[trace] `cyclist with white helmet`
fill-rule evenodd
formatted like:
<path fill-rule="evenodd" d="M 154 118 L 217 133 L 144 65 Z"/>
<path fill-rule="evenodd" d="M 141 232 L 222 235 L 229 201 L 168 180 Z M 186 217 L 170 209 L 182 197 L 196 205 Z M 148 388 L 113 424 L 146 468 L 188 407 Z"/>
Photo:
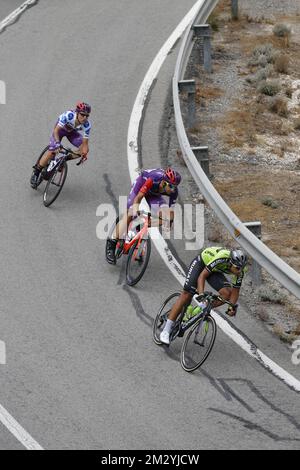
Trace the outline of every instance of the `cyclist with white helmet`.
<path fill-rule="evenodd" d="M 190 304 L 193 296 L 196 294 L 202 295 L 205 289 L 206 280 L 220 295 L 224 299 L 236 306 L 234 307 L 229 307 L 226 313 L 230 316 L 234 316 L 237 311 L 237 303 L 243 278 L 246 271 L 246 267 L 248 260 L 247 255 L 240 249 L 235 249 L 231 250 L 220 247 L 210 247 L 203 250 L 192 262 L 189 267 L 184 286 L 183 291 L 171 310 L 164 328 L 160 336 L 161 343 L 170 344 L 170 333 L 175 322 L 178 316 L 184 307 Z M 229 282 L 225 275 L 226 274 L 233 276 L 232 282 Z M 213 307 L 218 307 L 224 303 L 217 301 Z M 205 308 L 204 303 L 201 308 Z"/>
<path fill-rule="evenodd" d="M 79 156 L 74 158 L 82 157 L 86 161 L 89 150 L 88 142 L 91 128 L 91 125 L 88 119 L 91 111 L 91 107 L 89 104 L 82 102 L 78 102 L 76 106 L 75 110 L 69 110 L 60 115 L 57 121 L 51 137 L 48 150 L 42 157 L 38 164 L 34 167 L 34 171 L 31 180 L 31 184 L 34 189 L 36 189 L 39 175 L 43 168 L 47 167 L 48 163 L 59 150 L 62 138 L 65 137 L 78 149 L 75 153 Z"/>
<path fill-rule="evenodd" d="M 169 208 L 170 226 L 172 225 L 174 218 L 174 208 L 178 195 L 178 186 L 181 180 L 181 175 L 176 171 L 169 167 L 166 169 L 153 169 L 143 170 L 140 175 L 133 184 L 127 202 L 127 211 L 117 226 L 113 234 L 112 238 L 107 240 L 107 246 L 106 259 L 111 264 L 115 264 L 116 260 L 115 251 L 118 240 L 122 239 L 127 232 L 127 229 L 133 217 L 137 215 L 140 203 L 144 196 L 151 209 L 152 214 L 160 211 L 165 207 Z M 167 202 L 165 196 L 169 197 Z"/>

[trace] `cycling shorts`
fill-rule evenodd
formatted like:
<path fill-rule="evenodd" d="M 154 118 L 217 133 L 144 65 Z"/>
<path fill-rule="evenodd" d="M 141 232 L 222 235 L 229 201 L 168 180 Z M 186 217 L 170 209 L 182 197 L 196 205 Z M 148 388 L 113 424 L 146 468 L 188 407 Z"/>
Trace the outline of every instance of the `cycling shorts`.
<path fill-rule="evenodd" d="M 184 286 L 184 290 L 188 292 L 193 295 L 197 293 L 197 285 L 198 279 L 200 275 L 205 268 L 205 265 L 200 255 L 197 255 L 192 262 L 189 267 Z M 207 279 L 207 281 L 214 290 L 219 291 L 224 288 L 232 287 L 231 283 L 228 280 L 224 274 L 219 272 L 212 272 Z"/>
<path fill-rule="evenodd" d="M 63 137 L 67 137 L 67 138 L 71 144 L 78 148 L 80 147 L 83 141 L 83 137 L 82 136 L 78 131 L 74 130 L 70 132 L 66 131 L 65 129 L 61 128 L 58 133 L 59 137 L 59 139 L 60 143 Z M 55 145 L 56 141 L 54 137 L 54 134 L 52 134 L 49 145 L 49 149 L 50 151 L 55 149 Z"/>

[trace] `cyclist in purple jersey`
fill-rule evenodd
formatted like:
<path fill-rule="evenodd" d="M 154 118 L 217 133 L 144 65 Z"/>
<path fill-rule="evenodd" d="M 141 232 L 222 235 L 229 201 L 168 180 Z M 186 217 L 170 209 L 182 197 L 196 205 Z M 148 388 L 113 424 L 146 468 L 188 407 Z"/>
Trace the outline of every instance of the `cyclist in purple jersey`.
<path fill-rule="evenodd" d="M 115 231 L 112 237 L 108 242 L 107 257 L 108 262 L 112 264 L 116 263 L 115 251 L 118 240 L 124 237 L 127 232 L 127 228 L 133 217 L 137 215 L 140 203 L 144 197 L 149 205 L 152 213 L 156 214 L 166 207 L 170 209 L 170 225 L 172 225 L 174 218 L 174 208 L 178 195 L 178 186 L 181 180 L 181 175 L 170 167 L 166 169 L 155 169 L 143 170 L 140 175 L 133 184 L 128 199 L 127 206 L 127 210 L 122 219 L 116 227 Z M 160 226 L 162 223 L 162 218 L 160 217 Z M 168 200 L 164 197 L 167 196 Z"/>
<path fill-rule="evenodd" d="M 75 153 L 79 156 L 73 158 L 82 158 L 86 161 L 89 150 L 88 141 L 91 129 L 91 125 L 88 119 L 92 107 L 88 104 L 83 102 L 78 102 L 75 110 L 70 110 L 60 115 L 56 124 L 50 140 L 48 151 L 43 156 L 36 166 L 31 179 L 31 185 L 34 189 L 36 188 L 39 175 L 42 169 L 46 167 L 51 159 L 59 150 L 61 144 L 61 140 L 65 137 L 78 149 Z"/>

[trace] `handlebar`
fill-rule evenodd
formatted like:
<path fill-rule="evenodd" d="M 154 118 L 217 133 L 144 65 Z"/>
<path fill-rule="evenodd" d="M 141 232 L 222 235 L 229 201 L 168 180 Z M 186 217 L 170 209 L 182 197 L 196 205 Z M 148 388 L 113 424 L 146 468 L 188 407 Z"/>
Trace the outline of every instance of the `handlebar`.
<path fill-rule="evenodd" d="M 142 216 L 144 215 L 146 217 L 151 218 L 151 213 L 143 210 L 138 210 L 137 213 L 137 217 L 142 215 Z"/>
<path fill-rule="evenodd" d="M 197 301 L 209 301 L 207 302 L 212 303 L 215 301 L 219 301 L 223 303 L 224 304 L 226 304 L 235 309 L 237 308 L 237 304 L 234 304 L 223 298 L 219 295 L 214 294 L 211 292 L 203 292 L 205 293 L 201 294 L 197 297 Z"/>
<path fill-rule="evenodd" d="M 82 164 L 83 160 L 82 156 L 73 151 L 72 149 L 64 147 L 63 145 L 60 145 L 60 151 L 61 153 L 65 153 L 66 155 L 71 154 L 79 158 L 80 157 L 81 157 L 78 163 L 76 163 L 76 166 L 80 166 L 78 165 Z"/>
<path fill-rule="evenodd" d="M 169 220 L 167 219 L 165 219 L 161 217 L 155 217 L 150 213 L 152 212 L 148 212 L 143 210 L 139 210 L 138 212 L 137 210 L 137 217 L 141 215 L 152 219 L 155 219 L 164 221 L 169 222 Z"/>

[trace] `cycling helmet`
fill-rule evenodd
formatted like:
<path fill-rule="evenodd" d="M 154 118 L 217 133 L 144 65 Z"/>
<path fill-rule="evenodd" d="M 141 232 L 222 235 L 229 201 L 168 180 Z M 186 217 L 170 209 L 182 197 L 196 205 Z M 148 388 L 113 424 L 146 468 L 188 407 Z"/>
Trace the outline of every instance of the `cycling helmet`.
<path fill-rule="evenodd" d="M 91 110 L 91 106 L 88 104 L 84 102 L 78 102 L 76 106 L 76 112 L 87 114 L 90 114 Z"/>
<path fill-rule="evenodd" d="M 174 170 L 170 167 L 168 167 L 165 171 L 165 179 L 170 183 L 175 185 L 179 185 L 181 180 L 181 176 L 178 172 Z"/>
<path fill-rule="evenodd" d="M 244 268 L 247 263 L 248 258 L 247 257 L 247 256 L 242 250 L 238 249 L 232 249 L 230 253 L 230 260 L 231 264 L 239 268 Z"/>

